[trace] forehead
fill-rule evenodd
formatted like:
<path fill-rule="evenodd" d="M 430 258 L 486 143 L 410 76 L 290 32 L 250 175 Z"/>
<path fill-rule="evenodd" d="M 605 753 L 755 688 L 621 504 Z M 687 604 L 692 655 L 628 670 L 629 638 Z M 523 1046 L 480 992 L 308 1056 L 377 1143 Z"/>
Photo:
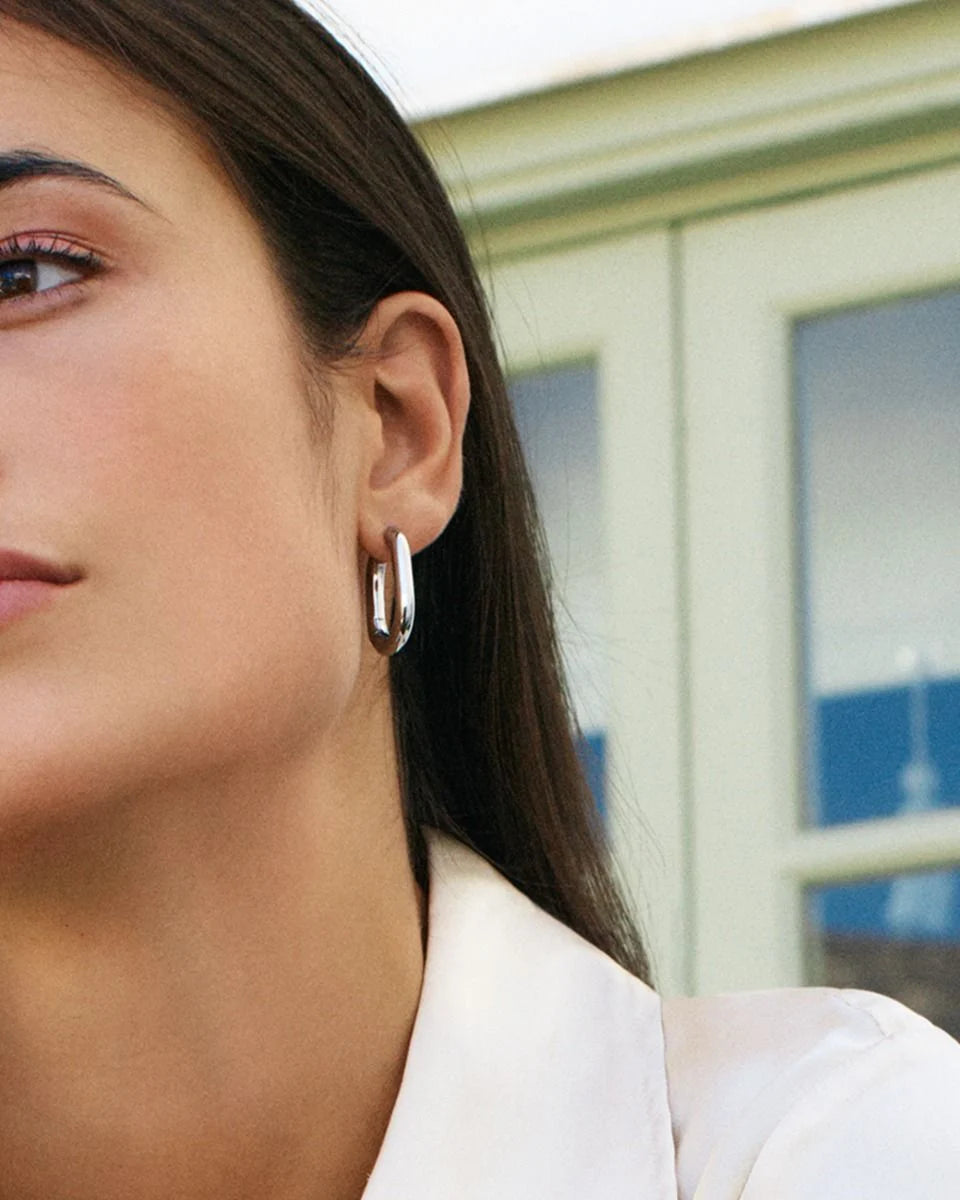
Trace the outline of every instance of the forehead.
<path fill-rule="evenodd" d="M 179 213 L 196 217 L 197 209 L 219 193 L 221 200 L 230 189 L 213 153 L 182 117 L 175 115 L 173 102 L 153 91 L 144 81 L 101 63 L 89 54 L 27 26 L 0 17 L 0 154 L 25 149 L 81 162 L 112 177 L 151 206 L 175 219 Z"/>

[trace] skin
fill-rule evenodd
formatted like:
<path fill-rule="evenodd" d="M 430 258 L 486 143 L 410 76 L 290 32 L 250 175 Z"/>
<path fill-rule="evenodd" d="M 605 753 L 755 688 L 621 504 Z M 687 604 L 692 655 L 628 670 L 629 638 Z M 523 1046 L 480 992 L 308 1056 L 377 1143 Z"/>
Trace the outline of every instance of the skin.
<path fill-rule="evenodd" d="M 0 1200 L 234 1200 L 357 1200 L 372 1167 L 396 1096 L 423 975 L 424 904 L 408 863 L 392 738 L 386 664 L 365 638 L 363 571 L 368 556 L 386 559 L 383 530 L 395 523 L 418 551 L 440 534 L 458 502 L 468 387 L 460 336 L 446 310 L 413 292 L 382 301 L 363 334 L 363 357 L 325 376 L 333 417 L 325 447 L 312 445 L 296 330 L 258 229 L 203 145 L 139 84 L 108 73 L 84 54 L 10 22 L 0 21 L 0 151 L 29 148 L 81 161 L 112 175 L 149 207 L 68 179 L 36 179 L 0 191 L 0 240 L 52 232 L 102 256 L 107 268 L 92 279 L 60 266 L 28 300 L 0 300 L 0 544 L 79 568 L 83 579 L 0 632 Z"/>

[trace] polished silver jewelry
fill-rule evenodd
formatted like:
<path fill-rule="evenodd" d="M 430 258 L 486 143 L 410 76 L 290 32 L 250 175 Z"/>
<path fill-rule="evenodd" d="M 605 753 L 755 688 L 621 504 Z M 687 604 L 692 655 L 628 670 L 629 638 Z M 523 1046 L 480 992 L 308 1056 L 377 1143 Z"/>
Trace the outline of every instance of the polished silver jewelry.
<path fill-rule="evenodd" d="M 393 601 L 391 617 L 388 623 L 386 612 L 386 564 L 370 558 L 367 565 L 367 631 L 373 646 L 383 655 L 390 656 L 402 649 L 409 637 L 413 627 L 415 614 L 415 595 L 411 553 L 406 537 L 392 525 L 385 531 L 385 539 L 390 550 L 393 580 Z"/>

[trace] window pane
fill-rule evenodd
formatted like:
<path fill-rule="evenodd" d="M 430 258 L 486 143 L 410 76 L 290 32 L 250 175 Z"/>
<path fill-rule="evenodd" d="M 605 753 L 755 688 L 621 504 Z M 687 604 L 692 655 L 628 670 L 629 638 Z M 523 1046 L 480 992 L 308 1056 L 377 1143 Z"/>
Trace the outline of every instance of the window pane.
<path fill-rule="evenodd" d="M 863 882 L 810 889 L 807 895 L 808 982 L 819 985 L 860 988 L 893 996 L 960 1038 L 960 869 L 917 872 Z"/>
<path fill-rule="evenodd" d="M 583 755 L 597 802 L 603 805 L 605 735 L 608 707 L 607 673 L 605 668 L 606 620 L 606 562 L 603 534 L 596 367 L 592 364 L 580 364 L 517 376 L 510 382 L 510 392 L 545 531 L 555 586 L 559 637 L 580 727 L 584 735 Z"/>
<path fill-rule="evenodd" d="M 808 731 L 807 822 L 832 824 L 960 804 L 960 336 L 960 291 L 951 291 L 805 319 L 794 327 L 794 348 L 801 503 Z"/>

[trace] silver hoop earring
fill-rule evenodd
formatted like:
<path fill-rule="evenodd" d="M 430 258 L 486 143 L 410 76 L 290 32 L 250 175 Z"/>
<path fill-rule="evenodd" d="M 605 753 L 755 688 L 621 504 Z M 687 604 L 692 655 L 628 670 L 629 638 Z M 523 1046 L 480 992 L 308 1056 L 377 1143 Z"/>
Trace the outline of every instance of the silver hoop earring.
<path fill-rule="evenodd" d="M 391 526 L 386 531 L 384 536 L 391 553 L 394 595 L 391 618 L 388 623 L 386 613 L 386 563 L 368 559 L 366 574 L 367 592 L 367 630 L 372 644 L 383 655 L 390 656 L 398 652 L 406 643 L 413 628 L 415 613 L 415 599 L 412 561 L 408 540 L 399 530 Z"/>

